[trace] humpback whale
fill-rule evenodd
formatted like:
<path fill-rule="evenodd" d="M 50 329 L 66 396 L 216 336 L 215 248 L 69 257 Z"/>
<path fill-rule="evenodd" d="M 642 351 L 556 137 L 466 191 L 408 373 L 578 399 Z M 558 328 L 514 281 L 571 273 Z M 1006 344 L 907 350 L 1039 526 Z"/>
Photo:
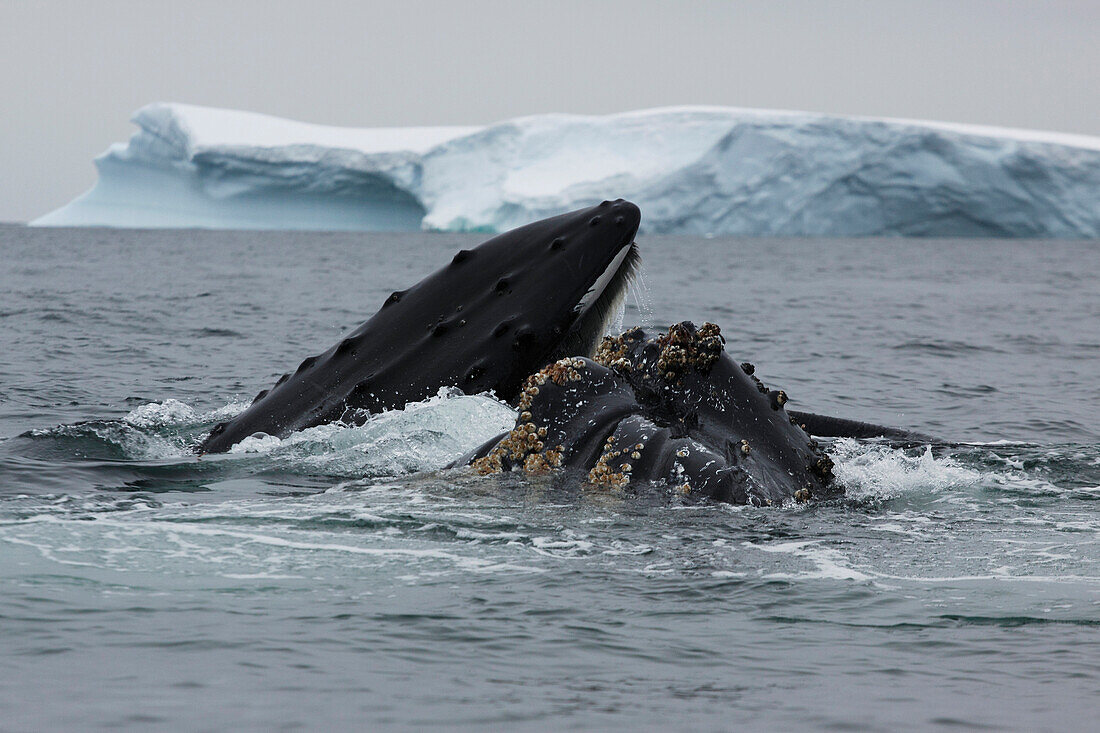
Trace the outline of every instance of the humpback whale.
<path fill-rule="evenodd" d="M 199 453 L 223 452 L 257 432 L 282 437 L 301 429 L 333 421 L 360 423 L 373 413 L 425 399 L 443 387 L 456 386 L 468 393 L 493 392 L 519 410 L 516 425 L 451 466 L 471 464 L 481 474 L 518 470 L 532 474 L 559 468 L 582 472 L 589 485 L 618 489 L 639 481 L 666 482 L 688 496 L 741 504 L 768 505 L 837 495 L 831 461 L 811 435 L 924 440 L 926 436 L 862 422 L 786 410 L 786 393 L 765 387 L 748 363 L 737 364 L 726 352 L 719 326 L 683 321 L 652 337 L 638 327 L 600 341 L 640 262 L 634 238 L 641 218 L 636 205 L 620 199 L 526 225 L 456 254 L 450 263 L 407 290 L 392 293 L 376 314 L 327 351 L 309 358 L 256 396 L 251 405 L 234 419 L 215 426 L 199 447 Z"/>
<path fill-rule="evenodd" d="M 216 425 L 199 447 L 199 453 L 223 452 L 256 432 L 283 437 L 291 432 L 337 420 L 360 422 L 370 413 L 399 408 L 436 393 L 440 387 L 457 386 L 469 394 L 492 391 L 503 400 L 514 401 L 525 378 L 546 364 L 564 356 L 592 353 L 619 301 L 624 296 L 639 259 L 634 241 L 641 215 L 635 204 L 619 199 L 529 224 L 500 235 L 472 249 L 458 252 L 451 262 L 409 289 L 392 293 L 376 314 L 327 351 L 305 359 L 292 373 L 283 374 L 272 388 L 261 391 L 246 410 L 232 420 Z"/>
<path fill-rule="evenodd" d="M 666 482 L 688 496 L 739 504 L 774 505 L 792 498 L 800 502 L 840 493 L 832 481 L 832 461 L 784 408 L 786 393 L 764 387 L 749 363 L 737 365 L 726 352 L 719 328 L 710 322 L 697 329 L 691 322 L 681 322 L 652 338 L 639 328 L 603 340 L 594 358 L 566 357 L 530 376 L 523 387 L 515 427 L 462 459 L 484 475 L 516 469 L 535 474 L 558 468 L 578 470 L 589 484 L 618 490 L 636 481 Z"/>

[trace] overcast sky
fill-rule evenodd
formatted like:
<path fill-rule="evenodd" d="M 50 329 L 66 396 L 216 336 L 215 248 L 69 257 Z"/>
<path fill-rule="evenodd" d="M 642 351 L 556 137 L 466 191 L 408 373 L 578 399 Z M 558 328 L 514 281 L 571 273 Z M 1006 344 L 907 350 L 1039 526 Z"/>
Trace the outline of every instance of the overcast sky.
<path fill-rule="evenodd" d="M 1100 134 L 1100 3 L 1095 0 L 804 0 L 689 1 L 511 0 L 370 2 L 366 0 L 216 0 L 136 1 L 0 0 L 0 221 L 24 221 L 64 204 L 94 183 L 93 156 L 130 135 L 129 114 L 148 102 L 163 100 L 252 110 L 314 122 L 354 126 L 486 123 L 517 115 L 551 111 L 602 113 L 673 104 L 715 104 L 956 121 Z"/>

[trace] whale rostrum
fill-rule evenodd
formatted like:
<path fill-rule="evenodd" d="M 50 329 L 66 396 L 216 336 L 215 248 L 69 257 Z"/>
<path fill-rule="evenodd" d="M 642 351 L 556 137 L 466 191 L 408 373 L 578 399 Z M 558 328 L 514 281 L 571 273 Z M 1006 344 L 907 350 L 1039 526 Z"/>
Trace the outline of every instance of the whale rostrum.
<path fill-rule="evenodd" d="M 514 400 L 526 376 L 561 356 L 591 353 L 627 288 L 639 260 L 633 241 L 641 218 L 637 206 L 619 199 L 530 224 L 499 235 L 473 249 L 458 252 L 449 263 L 410 288 L 390 295 L 376 314 L 327 351 L 307 358 L 256 397 L 251 406 L 232 420 L 217 425 L 199 447 L 199 453 L 223 452 L 256 432 L 282 437 L 301 429 L 338 420 L 358 422 L 371 413 L 404 407 L 409 402 L 425 399 L 443 387 L 457 386 L 467 393 L 493 392 L 502 399 Z"/>

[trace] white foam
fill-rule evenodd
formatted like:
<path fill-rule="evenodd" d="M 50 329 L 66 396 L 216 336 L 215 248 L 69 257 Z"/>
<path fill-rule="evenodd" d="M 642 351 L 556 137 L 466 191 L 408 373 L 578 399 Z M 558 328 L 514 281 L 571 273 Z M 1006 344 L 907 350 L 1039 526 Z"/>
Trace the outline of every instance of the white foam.
<path fill-rule="evenodd" d="M 162 402 L 148 403 L 132 409 L 122 420 L 127 423 L 140 428 L 186 427 L 232 417 L 240 413 L 247 407 L 246 403 L 234 401 L 212 411 L 201 413 L 188 404 L 170 397 Z"/>
<path fill-rule="evenodd" d="M 744 541 L 743 546 L 766 552 L 785 554 L 807 560 L 815 566 L 815 570 L 800 572 L 774 572 L 763 575 L 764 578 L 787 579 L 821 579 L 863 581 L 871 580 L 872 576 L 850 567 L 847 560 L 839 550 L 823 547 L 815 540 L 763 544 Z"/>
<path fill-rule="evenodd" d="M 176 399 L 168 399 L 161 403 L 148 403 L 132 410 L 122 419 L 126 422 L 137 427 L 159 427 L 169 425 L 178 425 L 194 422 L 197 417 L 195 410 L 190 406 Z"/>
<path fill-rule="evenodd" d="M 936 458 L 928 446 L 920 455 L 914 456 L 902 450 L 881 444 L 871 444 L 850 439 L 840 439 L 829 450 L 835 464 L 834 474 L 849 496 L 885 499 L 920 493 L 940 493 L 950 490 L 981 485 L 987 479 L 981 472 L 964 467 L 951 457 Z"/>
<path fill-rule="evenodd" d="M 442 388 L 437 395 L 427 400 L 408 404 L 405 408 L 372 416 L 361 426 L 332 423 L 301 430 L 281 439 L 264 433 L 244 439 L 230 449 L 230 455 L 261 454 L 290 465 L 337 476 L 391 476 L 439 469 L 514 425 L 515 411 L 508 405 L 487 395 L 468 396 L 450 388 Z"/>
<path fill-rule="evenodd" d="M 240 579 L 298 578 L 322 568 L 345 567 L 348 556 L 372 560 L 378 565 L 410 564 L 424 574 L 438 562 L 456 570 L 478 573 L 519 572 L 542 572 L 542 569 L 492 557 L 461 552 L 461 545 L 449 550 L 435 544 L 418 548 L 396 536 L 388 546 L 381 546 L 382 532 L 365 538 L 371 545 L 339 540 L 335 533 L 314 530 L 300 531 L 285 529 L 279 533 L 214 524 L 211 520 L 230 521 L 249 516 L 245 510 L 238 517 L 208 516 L 199 523 L 186 520 L 187 514 L 154 517 L 98 515 L 95 522 L 75 521 L 71 518 L 43 515 L 8 526 L 0 535 L 0 541 L 33 549 L 46 559 L 59 565 L 108 568 L 125 571 L 139 571 L 162 568 L 170 562 L 190 567 L 200 564 L 227 568 L 214 571 L 221 577 Z M 262 564 L 265 569 L 248 570 Z M 235 504 L 237 511 L 248 508 Z M 356 567 L 366 570 L 358 560 Z"/>

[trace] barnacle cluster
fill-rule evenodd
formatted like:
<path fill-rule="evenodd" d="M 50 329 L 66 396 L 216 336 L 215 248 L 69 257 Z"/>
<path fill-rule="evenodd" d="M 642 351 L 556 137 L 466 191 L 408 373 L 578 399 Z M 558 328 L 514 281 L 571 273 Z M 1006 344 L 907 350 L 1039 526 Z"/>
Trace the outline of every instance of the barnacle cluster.
<path fill-rule="evenodd" d="M 593 356 L 594 361 L 604 366 L 611 368 L 612 364 L 618 360 L 624 358 L 628 352 L 628 348 L 626 340 L 623 335 L 617 336 L 611 336 L 609 335 L 604 337 L 602 341 L 597 348 Z"/>
<path fill-rule="evenodd" d="M 615 449 L 616 438 L 613 434 L 606 439 L 604 449 L 599 458 L 588 474 L 588 482 L 594 486 L 611 489 L 621 489 L 629 483 L 633 465 L 626 459 L 626 454 L 640 456 L 639 452 L 644 446 L 640 443 L 625 449 Z"/>
<path fill-rule="evenodd" d="M 656 366 L 659 374 L 671 381 L 680 381 L 684 372 L 691 368 L 703 373 L 707 373 L 722 353 L 724 341 L 721 336 L 720 329 L 716 324 L 706 323 L 695 331 L 687 322 L 671 325 L 668 332 L 657 337 L 656 342 L 659 352 Z"/>
<path fill-rule="evenodd" d="M 521 422 L 485 456 L 474 460 L 471 465 L 477 473 L 484 475 L 501 472 L 514 466 L 520 466 L 528 473 L 541 473 L 561 466 L 563 457 L 563 447 L 558 445 L 548 449 L 545 444 L 547 432 L 546 427 L 536 427 L 534 422 Z M 530 417 L 529 411 L 521 414 Z"/>
<path fill-rule="evenodd" d="M 631 364 L 628 357 L 632 343 L 641 340 L 645 334 L 640 327 L 634 327 L 617 336 L 605 336 L 593 356 L 593 360 L 602 365 L 622 372 L 629 371 Z"/>
<path fill-rule="evenodd" d="M 540 473 L 562 466 L 564 448 L 560 445 L 546 447 L 547 428 L 535 426 L 531 410 L 534 401 L 547 381 L 560 386 L 583 379 L 579 370 L 585 366 L 582 358 L 567 357 L 548 365 L 527 378 L 518 403 L 520 414 L 515 427 L 486 455 L 473 461 L 470 465 L 480 474 L 499 473 L 514 467 L 521 467 L 528 473 Z"/>
<path fill-rule="evenodd" d="M 786 394 L 783 390 L 778 390 L 774 391 L 770 391 L 769 394 L 771 405 L 773 410 L 778 410 L 788 402 L 788 398 Z"/>
<path fill-rule="evenodd" d="M 828 484 L 833 478 L 834 463 L 828 454 L 815 450 L 819 455 L 818 459 L 808 467 L 810 472 L 818 477 L 823 483 Z"/>
<path fill-rule="evenodd" d="M 521 411 L 529 410 L 535 398 L 539 395 L 541 387 L 550 381 L 559 386 L 565 386 L 568 382 L 581 380 L 582 376 L 578 369 L 583 368 L 584 364 L 583 359 L 572 357 L 566 357 L 546 366 L 528 377 L 520 394 L 518 406 Z"/>
<path fill-rule="evenodd" d="M 488 475 L 494 473 L 500 473 L 504 471 L 503 460 L 505 453 L 498 444 L 487 455 L 473 460 L 470 464 L 474 471 L 480 475 Z"/>

